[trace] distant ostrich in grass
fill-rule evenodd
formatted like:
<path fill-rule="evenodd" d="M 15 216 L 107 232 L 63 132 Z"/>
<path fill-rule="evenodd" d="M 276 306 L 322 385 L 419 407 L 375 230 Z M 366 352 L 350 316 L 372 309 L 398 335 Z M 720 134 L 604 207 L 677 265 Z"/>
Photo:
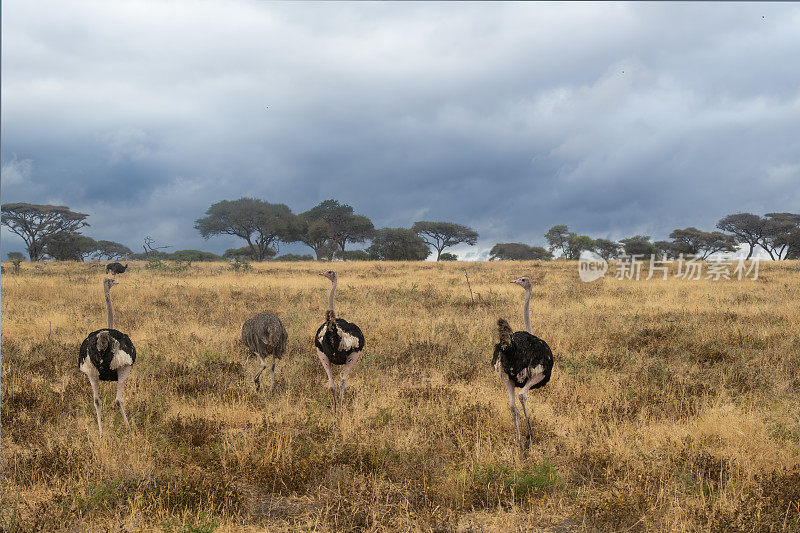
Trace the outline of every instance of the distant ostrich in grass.
<path fill-rule="evenodd" d="M 330 280 L 332 284 L 329 296 L 329 307 L 326 313 L 326 320 L 318 329 L 315 336 L 315 343 L 318 357 L 328 377 L 328 387 L 332 395 L 334 412 L 340 412 L 343 400 L 348 376 L 352 368 L 359 359 L 365 344 L 364 336 L 358 326 L 335 316 L 334 303 L 334 295 L 337 284 L 337 276 L 333 270 L 328 270 L 319 274 Z M 331 365 L 344 365 L 341 376 L 338 399 L 331 369 Z"/>
<path fill-rule="evenodd" d="M 124 266 L 119 262 L 113 262 L 106 265 L 106 274 L 111 273 L 115 276 L 125 272 L 128 266 L 128 262 L 127 261 L 128 255 L 126 254 L 125 258 L 126 262 Z"/>
<path fill-rule="evenodd" d="M 530 279 L 525 277 L 512 281 L 525 289 L 526 295 L 523 312 L 526 331 L 513 332 L 505 319 L 501 318 L 497 321 L 499 341 L 495 346 L 492 361 L 494 367 L 505 387 L 509 396 L 511 414 L 516 430 L 518 443 L 523 454 L 531 444 L 532 430 L 526 406 L 527 391 L 542 387 L 550 380 L 553 363 L 553 354 L 546 342 L 533 335 L 529 315 L 529 305 L 532 287 Z M 514 393 L 516 387 L 521 388 L 519 398 L 528 428 L 528 435 L 524 445 L 522 441 Z"/>
<path fill-rule="evenodd" d="M 123 389 L 136 358 L 135 348 L 128 335 L 114 329 L 114 318 L 110 295 L 111 287 L 119 282 L 107 277 L 103 283 L 107 309 L 108 328 L 100 329 L 89 334 L 80 347 L 78 362 L 80 370 L 87 375 L 92 387 L 99 431 L 102 437 L 101 404 L 99 393 L 99 381 L 117 381 L 117 392 L 115 401 L 118 405 L 126 427 L 130 432 L 130 426 L 124 408 Z"/>
<path fill-rule="evenodd" d="M 267 366 L 266 357 L 272 354 L 272 361 L 270 379 L 270 394 L 274 389 L 276 360 L 281 358 L 285 352 L 288 338 L 286 330 L 279 318 L 275 315 L 267 312 L 262 312 L 245 321 L 242 328 L 242 340 L 249 350 L 259 358 L 261 367 L 254 377 L 254 381 L 257 391 L 260 390 L 260 376 Z"/>

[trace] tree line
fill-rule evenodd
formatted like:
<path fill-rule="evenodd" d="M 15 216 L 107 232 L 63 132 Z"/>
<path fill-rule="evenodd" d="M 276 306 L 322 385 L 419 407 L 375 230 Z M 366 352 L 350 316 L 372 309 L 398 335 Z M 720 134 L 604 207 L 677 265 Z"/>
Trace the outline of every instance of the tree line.
<path fill-rule="evenodd" d="M 222 235 L 231 235 L 242 239 L 244 246 L 227 250 L 222 256 L 198 250 L 185 250 L 169 253 L 157 249 L 149 237 L 145 237 L 144 252 L 136 254 L 123 244 L 104 240 L 96 241 L 80 232 L 87 226 L 87 214 L 72 211 L 66 206 L 14 203 L 2 205 L 2 224 L 22 238 L 32 261 L 48 258 L 59 260 L 116 259 L 128 256 L 132 259 L 170 259 L 192 261 L 231 259 L 262 261 L 267 260 L 425 260 L 435 251 L 437 261 L 458 259 L 455 255 L 444 250 L 459 244 L 476 245 L 479 234 L 470 227 L 450 222 L 432 221 L 417 221 L 409 228 L 376 228 L 368 217 L 355 213 L 353 207 L 333 199 L 325 200 L 307 211 L 296 214 L 285 204 L 244 197 L 233 201 L 225 200 L 212 204 L 201 218 L 195 221 L 194 228 L 206 239 Z M 743 245 L 748 247 L 748 260 L 759 246 L 774 260 L 800 259 L 800 214 L 784 213 L 759 214 L 743 213 L 727 215 L 718 222 L 715 231 L 706 231 L 691 227 L 671 231 L 669 239 L 652 242 L 648 235 L 637 235 L 617 241 L 577 234 L 566 225 L 555 225 L 544 234 L 548 247 L 530 245 L 523 243 L 497 243 L 490 251 L 490 260 L 551 260 L 558 254 L 569 260 L 577 260 L 583 251 L 592 251 L 607 259 L 615 259 L 622 255 L 661 256 L 675 258 L 682 254 L 706 259 L 716 252 L 733 252 Z M 280 244 L 299 243 L 309 246 L 315 255 L 277 254 Z M 371 244 L 363 249 L 347 250 L 348 245 L 367 243 Z"/>
<path fill-rule="evenodd" d="M 416 221 L 411 228 L 376 228 L 368 217 L 355 213 L 353 207 L 333 199 L 326 200 L 296 216 L 287 205 L 247 197 L 232 201 L 224 200 L 211 205 L 204 216 L 195 221 L 194 228 L 206 239 L 222 235 L 236 236 L 243 240 L 244 247 L 228 249 L 222 256 L 196 250 L 182 250 L 171 254 L 151 247 L 145 237 L 144 253 L 134 254 L 128 247 L 109 241 L 96 241 L 80 232 L 89 225 L 85 220 L 89 215 L 71 211 L 68 207 L 24 203 L 4 204 L 2 208 L 2 224 L 22 238 L 32 261 L 48 258 L 59 260 L 114 259 L 129 255 L 131 259 L 170 259 L 196 261 L 228 259 L 263 260 L 334 260 L 425 260 L 435 250 L 437 260 L 457 260 L 456 256 L 444 250 L 459 244 L 476 245 L 479 234 L 469 227 L 451 222 Z M 300 242 L 312 249 L 314 256 L 293 254 L 277 255 L 279 245 Z M 347 245 L 370 242 L 370 246 L 357 250 L 347 250 Z"/>
<path fill-rule="evenodd" d="M 705 260 L 715 253 L 736 251 L 743 245 L 748 247 L 747 260 L 751 257 L 757 247 L 763 248 L 772 260 L 800 259 L 800 214 L 785 213 L 768 213 L 763 216 L 747 213 L 740 213 L 728 215 L 719 220 L 716 226 L 719 231 L 705 231 L 692 227 L 672 230 L 668 239 L 652 242 L 649 235 L 637 235 L 616 241 L 600 238 L 596 239 L 570 231 L 567 225 L 555 225 L 543 235 L 548 243 L 548 248 L 518 243 L 498 243 L 490 251 L 490 260 L 551 260 L 559 252 L 565 259 L 577 260 L 583 251 L 595 252 L 606 260 L 616 259 L 621 255 L 659 256 L 674 259 L 681 255 L 692 256 Z"/>

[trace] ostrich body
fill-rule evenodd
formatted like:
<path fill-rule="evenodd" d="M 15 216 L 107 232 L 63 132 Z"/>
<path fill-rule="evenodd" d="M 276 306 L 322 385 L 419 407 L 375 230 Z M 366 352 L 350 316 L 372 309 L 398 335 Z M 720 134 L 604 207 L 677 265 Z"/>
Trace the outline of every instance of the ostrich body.
<path fill-rule="evenodd" d="M 260 391 L 260 376 L 267 366 L 266 357 L 272 354 L 272 361 L 270 379 L 270 394 L 274 389 L 274 380 L 276 361 L 285 353 L 288 337 L 286 330 L 278 317 L 272 313 L 264 312 L 256 315 L 244 322 L 242 329 L 242 341 L 252 353 L 259 358 L 261 367 L 254 377 L 255 389 Z"/>
<path fill-rule="evenodd" d="M 118 283 L 114 280 L 107 277 L 104 281 L 104 289 L 107 308 L 108 327 L 90 333 L 80 347 L 78 362 L 79 368 L 88 378 L 92 387 L 100 436 L 102 436 L 101 405 L 99 394 L 99 381 L 117 381 L 117 392 L 115 402 L 119 407 L 126 428 L 130 431 L 130 426 L 124 408 L 123 388 L 136 358 L 136 350 L 131 340 L 126 334 L 114 329 L 114 318 L 110 295 L 111 287 Z"/>
<path fill-rule="evenodd" d="M 326 320 L 317 330 L 315 336 L 315 343 L 318 357 L 328 377 L 328 387 L 332 395 L 334 412 L 338 412 L 341 409 L 348 377 L 351 370 L 360 357 L 365 344 L 364 336 L 358 326 L 335 316 L 334 303 L 334 295 L 337 284 L 336 272 L 329 270 L 319 274 L 328 278 L 332 284 L 329 296 L 329 308 L 326 312 Z M 343 365 L 338 397 L 336 393 L 336 388 L 332 373 L 332 365 Z"/>
<path fill-rule="evenodd" d="M 532 431 L 526 406 L 527 392 L 532 389 L 540 388 L 547 384 L 550 379 L 553 365 L 553 354 L 546 342 L 533 335 L 529 315 L 529 306 L 532 286 L 529 278 L 523 277 L 512 281 L 526 290 L 526 297 L 523 311 L 526 331 L 513 332 L 505 319 L 501 318 L 497 321 L 499 342 L 495 346 L 492 361 L 493 366 L 504 385 L 509 396 L 509 404 L 517 435 L 518 442 L 523 453 L 527 450 L 531 443 Z M 528 435 L 524 445 L 522 441 L 514 393 L 516 388 L 520 388 L 519 397 L 528 430 Z"/>
<path fill-rule="evenodd" d="M 127 261 L 125 265 L 123 265 L 119 262 L 113 262 L 106 265 L 106 274 L 111 273 L 116 277 L 116 274 L 120 274 L 125 272 L 128 266 Z"/>

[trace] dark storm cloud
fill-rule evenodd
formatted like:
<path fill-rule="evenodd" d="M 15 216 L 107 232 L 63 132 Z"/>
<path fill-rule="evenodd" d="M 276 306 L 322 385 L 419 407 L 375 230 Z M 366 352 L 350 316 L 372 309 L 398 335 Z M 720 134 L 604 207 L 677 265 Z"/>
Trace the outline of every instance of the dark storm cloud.
<path fill-rule="evenodd" d="M 459 3 L 293 4 L 250 2 L 102 3 L 31 5 L 20 1 L 4 3 L 3 94 L 3 202 L 61 203 L 90 214 L 91 236 L 124 242 L 137 250 L 145 234 L 174 247 L 220 251 L 240 243 L 228 238 L 203 241 L 191 226 L 215 200 L 252 196 L 286 204 L 298 213 L 331 196 L 350 204 L 381 226 L 408 226 L 418 219 L 445 219 L 471 225 L 482 234 L 478 247 L 457 249 L 459 253 L 480 256 L 497 241 L 543 242 L 542 234 L 553 224 L 565 223 L 578 232 L 613 238 L 645 233 L 661 238 L 674 228 L 693 225 L 710 229 L 722 215 L 737 211 L 796 211 L 800 201 L 800 127 L 800 74 L 789 59 L 800 53 L 800 8 L 793 5 L 731 4 L 541 4 Z M 3 253 L 20 246 L 3 230 Z"/>

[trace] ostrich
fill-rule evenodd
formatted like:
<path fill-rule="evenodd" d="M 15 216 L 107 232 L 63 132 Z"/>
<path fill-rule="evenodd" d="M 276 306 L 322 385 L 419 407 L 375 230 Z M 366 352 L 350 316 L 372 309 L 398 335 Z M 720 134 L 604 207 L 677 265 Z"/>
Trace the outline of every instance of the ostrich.
<path fill-rule="evenodd" d="M 523 312 L 526 331 L 513 332 L 505 319 L 500 318 L 497 322 L 499 341 L 495 346 L 492 361 L 494 367 L 508 393 L 512 418 L 516 429 L 518 443 L 523 454 L 530 447 L 532 431 L 526 406 L 527 391 L 542 387 L 549 381 L 553 365 L 553 354 L 546 342 L 533 335 L 529 315 L 529 305 L 532 287 L 530 279 L 525 276 L 512 281 L 525 289 L 526 295 Z M 521 388 L 519 398 L 528 428 L 528 435 L 525 443 L 522 442 L 514 393 L 517 387 Z"/>
<path fill-rule="evenodd" d="M 315 343 L 318 357 L 328 377 L 328 388 L 332 394 L 334 412 L 340 411 L 344 396 L 348 376 L 352 368 L 359 359 L 365 344 L 364 336 L 358 326 L 335 316 L 334 303 L 334 294 L 337 284 L 337 276 L 333 270 L 328 270 L 319 274 L 330 280 L 332 284 L 329 298 L 325 321 L 318 329 L 315 335 Z M 344 366 L 339 387 L 338 402 L 331 368 L 331 364 Z"/>
<path fill-rule="evenodd" d="M 274 389 L 274 379 L 276 360 L 281 358 L 286 349 L 288 336 L 285 328 L 277 316 L 267 312 L 262 312 L 245 321 L 242 328 L 242 340 L 249 350 L 259 358 L 261 367 L 254 377 L 254 381 L 257 391 L 260 390 L 260 376 L 267 366 L 266 359 L 267 355 L 272 354 L 272 362 L 270 380 L 270 394 Z"/>
<path fill-rule="evenodd" d="M 110 272 L 115 276 L 125 272 L 128 266 L 128 262 L 127 261 L 128 255 L 126 254 L 125 258 L 126 262 L 124 266 L 119 262 L 113 262 L 106 265 L 106 275 Z"/>
<path fill-rule="evenodd" d="M 114 329 L 114 318 L 110 295 L 111 287 L 119 282 L 107 277 L 103 282 L 107 309 L 108 328 L 100 329 L 89 334 L 80 347 L 78 362 L 80 370 L 87 375 L 92 387 L 100 437 L 102 437 L 101 408 L 101 403 L 99 395 L 99 381 L 117 381 L 117 390 L 115 402 L 119 407 L 126 428 L 130 431 L 130 426 L 124 408 L 123 389 L 136 357 L 136 350 L 128 335 Z"/>

